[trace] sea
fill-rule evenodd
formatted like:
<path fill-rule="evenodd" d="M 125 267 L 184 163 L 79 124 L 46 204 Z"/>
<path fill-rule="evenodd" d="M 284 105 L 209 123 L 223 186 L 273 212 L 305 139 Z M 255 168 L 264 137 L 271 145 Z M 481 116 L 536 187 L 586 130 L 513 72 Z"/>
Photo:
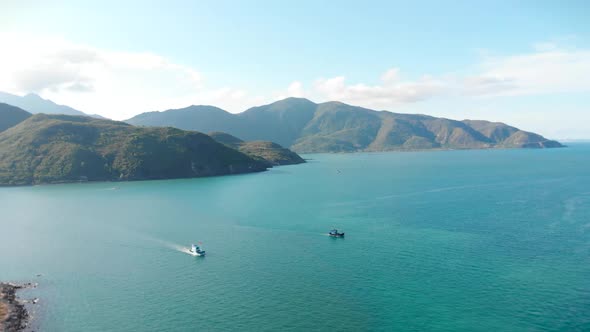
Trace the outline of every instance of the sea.
<path fill-rule="evenodd" d="M 307 164 L 277 167 L 263 173 L 205 178 L 133 182 L 108 182 L 0 188 L 0 281 L 38 283 L 37 287 L 20 293 L 24 299 L 40 298 L 37 304 L 28 304 L 36 331 L 478 331 L 590 331 L 590 144 L 578 143 L 562 149 L 474 150 L 304 155 Z M 208 255 L 194 258 L 186 252 L 191 243 L 200 243 Z M 346 233 L 344 238 L 332 238 L 326 234 L 333 228 Z"/>

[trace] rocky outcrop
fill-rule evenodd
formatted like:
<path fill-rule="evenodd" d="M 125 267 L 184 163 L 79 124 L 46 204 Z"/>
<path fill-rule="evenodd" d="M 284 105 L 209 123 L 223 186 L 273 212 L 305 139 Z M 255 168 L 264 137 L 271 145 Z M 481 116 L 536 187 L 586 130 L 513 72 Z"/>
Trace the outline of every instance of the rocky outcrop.
<path fill-rule="evenodd" d="M 23 285 L 19 285 L 11 283 L 0 283 L 0 331 L 13 332 L 23 331 L 27 327 L 29 320 L 29 315 L 25 307 L 23 302 L 19 300 L 16 294 L 18 290 L 31 285 L 32 284 Z"/>

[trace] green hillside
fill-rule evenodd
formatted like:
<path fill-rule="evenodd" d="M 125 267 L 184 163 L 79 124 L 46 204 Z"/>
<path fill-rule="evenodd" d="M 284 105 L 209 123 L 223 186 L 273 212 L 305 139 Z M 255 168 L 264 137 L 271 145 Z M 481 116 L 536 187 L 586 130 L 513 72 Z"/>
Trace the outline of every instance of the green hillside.
<path fill-rule="evenodd" d="M 266 141 L 253 141 L 247 142 L 226 133 L 218 132 L 208 134 L 217 141 L 238 150 L 243 153 L 257 159 L 266 161 L 271 166 L 298 164 L 303 163 L 306 161 L 295 153 L 275 143 Z"/>
<path fill-rule="evenodd" d="M 239 114 L 232 114 L 210 106 L 192 106 L 184 109 L 140 114 L 126 122 L 136 125 L 149 126 L 171 125 L 182 129 L 206 132 L 222 131 L 249 141 L 273 141 L 300 153 L 326 152 L 383 151 L 396 150 L 508 148 L 538 148 L 561 147 L 559 142 L 549 140 L 537 134 L 526 132 L 504 124 L 485 121 L 469 120 L 459 121 L 422 115 L 393 113 L 385 111 L 377 111 L 349 105 L 339 102 L 331 102 L 316 104 L 306 99 L 298 98 L 289 98 L 267 105 L 252 108 Z"/>
<path fill-rule="evenodd" d="M 31 114 L 17 107 L 8 104 L 0 103 L 0 132 L 12 127 L 25 120 L 31 116 Z"/>
<path fill-rule="evenodd" d="M 167 179 L 244 173 L 262 171 L 267 168 L 266 163 L 257 160 L 217 142 L 205 134 L 172 128 L 140 128 L 121 122 L 76 116 L 37 114 L 0 134 L 0 185 L 18 185 L 69 182 L 77 181 Z"/>

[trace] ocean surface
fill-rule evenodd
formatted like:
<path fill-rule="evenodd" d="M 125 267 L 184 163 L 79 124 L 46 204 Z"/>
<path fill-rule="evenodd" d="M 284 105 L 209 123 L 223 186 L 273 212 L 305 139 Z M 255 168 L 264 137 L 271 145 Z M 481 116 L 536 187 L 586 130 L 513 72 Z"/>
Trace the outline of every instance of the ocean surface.
<path fill-rule="evenodd" d="M 41 298 L 33 312 L 42 331 L 509 331 L 590 331 L 590 144 L 574 144 L 564 149 L 530 150 L 490 150 L 306 155 L 312 159 L 305 165 L 278 167 L 264 173 L 210 178 L 119 183 L 96 183 L 0 188 L 0 281 L 39 282 L 39 287 L 21 294 Z M 200 240 L 208 256 L 201 258 L 185 254 L 186 247 Z M 329 238 L 326 234 L 333 226 L 347 233 L 344 239 Z"/>

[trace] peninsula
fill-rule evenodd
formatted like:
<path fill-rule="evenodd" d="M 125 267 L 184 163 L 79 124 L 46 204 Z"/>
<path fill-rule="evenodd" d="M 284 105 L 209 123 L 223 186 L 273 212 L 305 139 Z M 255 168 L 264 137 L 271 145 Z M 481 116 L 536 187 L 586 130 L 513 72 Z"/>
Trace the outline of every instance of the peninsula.
<path fill-rule="evenodd" d="M 25 185 L 85 181 L 114 181 L 183 178 L 258 172 L 266 170 L 269 166 L 266 162 L 254 158 L 218 142 L 202 133 L 171 128 L 140 128 L 121 122 L 78 116 L 35 114 L 15 126 L 0 133 L 0 185 Z"/>

